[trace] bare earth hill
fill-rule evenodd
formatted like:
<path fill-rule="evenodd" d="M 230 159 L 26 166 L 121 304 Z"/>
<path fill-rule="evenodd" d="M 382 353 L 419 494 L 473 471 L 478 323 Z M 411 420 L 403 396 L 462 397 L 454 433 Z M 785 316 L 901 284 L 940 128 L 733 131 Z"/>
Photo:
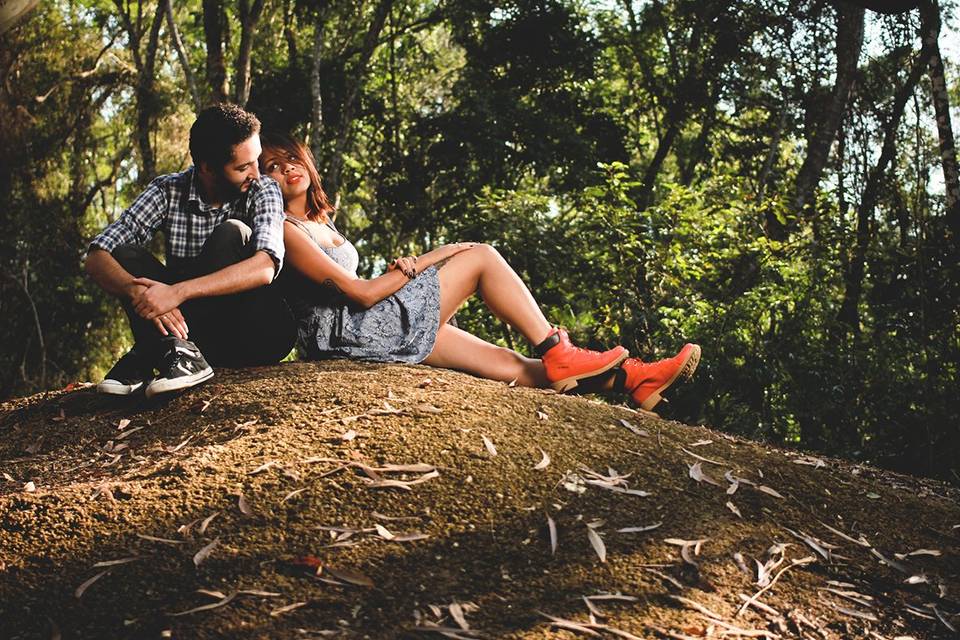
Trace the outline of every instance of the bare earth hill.
<path fill-rule="evenodd" d="M 960 626 L 960 499 L 948 485 L 782 450 L 592 401 L 519 388 L 425 367 L 328 362 L 220 372 L 215 379 L 190 393 L 160 402 L 98 397 L 90 387 L 48 393 L 0 404 L 0 637 L 7 638 L 670 638 L 739 637 L 798 638 L 949 638 Z"/>

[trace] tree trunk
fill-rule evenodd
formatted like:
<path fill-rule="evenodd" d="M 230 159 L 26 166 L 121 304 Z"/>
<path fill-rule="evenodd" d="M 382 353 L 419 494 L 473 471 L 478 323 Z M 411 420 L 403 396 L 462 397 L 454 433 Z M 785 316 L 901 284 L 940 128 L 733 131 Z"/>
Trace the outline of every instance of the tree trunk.
<path fill-rule="evenodd" d="M 225 102 L 228 94 L 227 74 L 224 59 L 223 43 L 224 27 L 224 14 L 221 0 L 202 0 L 203 19 L 206 49 L 206 77 L 212 102 Z"/>
<path fill-rule="evenodd" d="M 312 46 L 312 56 L 310 82 L 310 88 L 312 101 L 311 110 L 310 145 L 315 160 L 319 161 L 321 152 L 325 144 L 323 137 L 323 122 L 321 80 L 320 71 L 321 67 L 325 18 L 322 10 L 317 17 Z"/>
<path fill-rule="evenodd" d="M 941 23 L 938 4 L 933 0 L 920 5 L 925 27 L 922 35 L 924 46 L 931 49 L 928 72 L 931 83 L 932 100 L 935 112 L 938 132 L 941 163 L 945 184 L 947 220 L 955 243 L 960 239 L 960 174 L 951 123 L 949 95 L 938 40 Z"/>
<path fill-rule="evenodd" d="M 896 152 L 896 139 L 899 126 L 907 101 L 913 93 L 929 61 L 931 50 L 929 43 L 925 41 L 911 68 L 908 78 L 896 93 L 890 115 L 884 128 L 884 136 L 880 157 L 868 176 L 857 212 L 856 239 L 854 253 L 844 272 L 845 293 L 837 319 L 857 336 L 859 332 L 860 319 L 859 305 L 862 294 L 865 269 L 866 254 L 871 238 L 870 229 L 885 173 Z M 924 19 L 924 30 L 929 27 Z"/>
<path fill-rule="evenodd" d="M 678 111 L 674 110 L 672 115 L 668 115 L 669 121 L 667 130 L 658 142 L 657 151 L 645 171 L 638 200 L 638 204 L 641 209 L 645 208 L 652 203 L 656 178 L 676 138 L 685 119 Z"/>
<path fill-rule="evenodd" d="M 129 12 L 129 7 L 118 0 L 114 0 L 128 37 L 131 56 L 138 76 L 134 90 L 136 112 L 135 139 L 141 162 L 137 183 L 143 186 L 155 177 L 156 171 L 155 156 L 150 142 L 150 138 L 158 106 L 155 90 L 155 78 L 156 56 L 159 40 L 159 34 L 164 15 L 163 2 L 158 2 L 147 39 L 146 50 L 140 51 L 144 34 L 141 14 L 136 15 L 136 21 Z"/>
<path fill-rule="evenodd" d="M 864 9 L 841 4 L 837 14 L 836 78 L 830 101 L 825 114 L 820 123 L 807 139 L 807 153 L 797 177 L 793 208 L 798 215 L 803 215 L 807 207 L 813 199 L 813 194 L 819 183 L 851 92 L 854 87 L 859 56 L 862 48 L 864 31 Z M 786 233 L 785 227 L 776 220 L 767 230 L 771 237 L 782 239 Z"/>
<path fill-rule="evenodd" d="M 711 96 L 711 105 L 707 105 L 708 113 L 702 122 L 700 130 L 696 139 L 690 149 L 687 161 L 682 165 L 680 173 L 680 183 L 684 186 L 689 186 L 696 176 L 696 168 L 706 159 L 710 138 L 717 121 L 716 96 Z"/>
<path fill-rule="evenodd" d="M 235 67 L 235 83 L 236 89 L 235 102 L 241 106 L 245 106 L 249 99 L 251 87 L 251 63 L 253 40 L 256 34 L 256 28 L 263 11 L 265 0 L 254 0 L 252 6 L 245 0 L 238 0 L 238 8 L 241 31 L 241 35 L 237 60 Z"/>
<path fill-rule="evenodd" d="M 392 5 L 392 0 L 380 0 L 375 10 L 373 19 L 365 37 L 362 50 L 353 75 L 349 83 L 343 105 L 339 131 L 336 142 L 327 181 L 328 188 L 331 195 L 338 197 L 340 186 L 340 174 L 342 170 L 343 158 L 349 139 L 355 109 L 358 96 L 367 74 L 369 63 L 376 46 L 378 38 L 384 26 L 388 14 Z"/>
<path fill-rule="evenodd" d="M 198 113 L 202 108 L 202 103 L 195 79 L 186 54 L 184 46 L 177 28 L 173 11 L 171 0 L 161 0 L 166 16 L 171 41 L 177 53 L 194 106 L 195 113 Z"/>
<path fill-rule="evenodd" d="M 780 146 L 783 132 L 787 124 L 788 117 L 788 113 L 787 109 L 781 109 L 781 113 L 771 139 L 770 145 L 763 165 L 757 180 L 756 193 L 758 199 L 762 199 L 764 194 L 767 182 L 780 153 Z M 776 224 L 780 221 L 771 222 L 769 218 L 774 215 L 768 208 L 767 215 L 768 220 L 767 224 Z"/>

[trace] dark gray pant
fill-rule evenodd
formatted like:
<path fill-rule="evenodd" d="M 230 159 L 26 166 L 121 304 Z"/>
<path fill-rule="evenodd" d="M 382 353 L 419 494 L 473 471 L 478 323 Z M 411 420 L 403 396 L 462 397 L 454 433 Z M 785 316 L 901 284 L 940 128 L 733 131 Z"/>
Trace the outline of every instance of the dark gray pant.
<path fill-rule="evenodd" d="M 180 308 L 189 328 L 189 338 L 200 348 L 211 365 L 233 367 L 270 364 L 278 362 L 290 352 L 296 339 L 296 323 L 277 286 L 273 284 L 231 295 L 195 299 L 185 302 Z M 144 277 L 170 284 L 212 273 L 252 256 L 254 251 L 250 242 L 252 231 L 246 224 L 236 220 L 227 220 L 215 228 L 196 258 L 165 266 L 143 247 L 129 244 L 116 247 L 111 254 L 122 267 L 135 277 Z M 161 335 L 152 321 L 145 320 L 136 313 L 129 301 L 124 301 L 123 306 L 129 320 L 137 352 L 154 361 L 162 355 Z"/>

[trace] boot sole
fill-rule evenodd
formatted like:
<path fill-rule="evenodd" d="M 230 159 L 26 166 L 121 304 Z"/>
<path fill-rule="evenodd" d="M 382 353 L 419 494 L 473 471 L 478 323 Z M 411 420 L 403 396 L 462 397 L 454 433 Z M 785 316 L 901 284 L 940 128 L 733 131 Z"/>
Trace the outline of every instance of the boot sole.
<path fill-rule="evenodd" d="M 131 395 L 143 387 L 144 382 L 128 385 L 116 382 L 110 383 L 102 382 L 97 385 L 96 390 L 99 394 L 122 396 Z"/>
<path fill-rule="evenodd" d="M 209 367 L 208 368 L 190 376 L 185 376 L 173 379 L 159 379 L 152 382 L 146 387 L 145 394 L 148 399 L 159 394 L 168 393 L 185 389 L 190 388 L 213 377 L 214 373 L 213 369 Z"/>
<path fill-rule="evenodd" d="M 551 383 L 551 387 L 559 393 L 564 393 L 577 387 L 580 380 L 596 376 L 602 374 L 619 365 L 629 356 L 629 352 L 625 350 L 620 357 L 599 369 L 573 376 Z"/>
<path fill-rule="evenodd" d="M 699 345 L 694 345 L 683 364 L 678 369 L 676 373 L 664 384 L 639 404 L 640 408 L 646 411 L 651 411 L 662 399 L 662 393 L 679 379 L 688 380 L 694 373 L 699 363 L 701 355 L 701 349 Z"/>

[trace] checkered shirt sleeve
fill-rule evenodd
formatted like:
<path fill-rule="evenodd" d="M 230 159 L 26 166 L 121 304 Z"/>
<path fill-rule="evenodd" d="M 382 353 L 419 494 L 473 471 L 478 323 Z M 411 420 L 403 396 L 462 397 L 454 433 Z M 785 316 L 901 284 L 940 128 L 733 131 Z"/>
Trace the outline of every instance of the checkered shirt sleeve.
<path fill-rule="evenodd" d="M 167 198 L 163 185 L 163 178 L 157 178 L 140 194 L 130 207 L 123 211 L 118 219 L 109 225 L 91 241 L 88 250 L 96 248 L 111 252 L 118 246 L 124 244 L 134 244 L 143 245 L 149 242 L 161 225 L 168 205 Z"/>
<path fill-rule="evenodd" d="M 279 187 L 275 181 L 266 177 L 262 177 L 251 186 L 247 207 L 252 217 L 252 237 L 253 249 L 264 251 L 273 259 L 275 268 L 274 278 L 278 275 L 282 266 L 284 254 L 283 231 L 283 200 Z"/>

